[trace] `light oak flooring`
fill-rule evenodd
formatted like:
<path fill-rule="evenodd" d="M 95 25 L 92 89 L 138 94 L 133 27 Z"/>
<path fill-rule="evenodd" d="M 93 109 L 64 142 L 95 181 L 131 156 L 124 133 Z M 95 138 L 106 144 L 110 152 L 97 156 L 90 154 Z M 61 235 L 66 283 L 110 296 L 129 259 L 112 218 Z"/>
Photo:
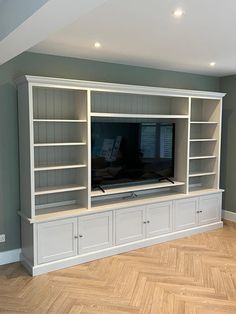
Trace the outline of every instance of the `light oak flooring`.
<path fill-rule="evenodd" d="M 0 266 L 0 313 L 68 313 L 99 314 L 150 313 L 155 314 L 164 313 L 169 314 L 173 313 L 184 314 L 217 314 L 236 313 L 236 223 L 225 222 L 224 228 L 174 241 L 134 251 L 43 275 L 33 278 L 28 275 L 22 266 L 18 263 Z"/>

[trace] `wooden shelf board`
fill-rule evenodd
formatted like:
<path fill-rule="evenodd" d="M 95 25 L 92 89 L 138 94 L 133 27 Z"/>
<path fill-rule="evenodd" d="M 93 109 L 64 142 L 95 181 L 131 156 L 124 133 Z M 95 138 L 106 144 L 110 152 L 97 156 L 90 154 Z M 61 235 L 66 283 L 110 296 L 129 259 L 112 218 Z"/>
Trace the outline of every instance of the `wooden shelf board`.
<path fill-rule="evenodd" d="M 213 155 L 207 155 L 209 156 L 205 155 L 207 156 L 195 156 L 189 157 L 190 160 L 194 160 L 205 159 L 212 159 L 217 157 Z"/>
<path fill-rule="evenodd" d="M 154 189 L 158 189 L 172 187 L 184 185 L 186 184 L 183 182 L 174 181 L 175 183 L 173 184 L 167 181 L 168 182 L 164 182 L 164 181 L 160 183 L 147 184 L 137 185 L 123 187 L 115 188 L 104 189 L 105 191 L 105 193 L 99 190 L 93 191 L 91 193 L 91 197 L 95 197 L 111 195 L 126 193 L 131 192 L 149 190 Z"/>
<path fill-rule="evenodd" d="M 167 115 L 149 114 L 131 114 L 113 113 L 105 113 L 97 112 L 93 112 L 89 115 L 92 117 L 108 117 L 113 118 L 111 117 L 118 118 L 146 118 L 144 119 L 152 118 L 150 119 L 166 118 L 177 119 L 181 118 L 181 119 L 185 118 L 189 118 L 189 116 L 187 115 Z"/>
<path fill-rule="evenodd" d="M 193 187 L 191 188 L 190 186 L 188 195 L 191 196 L 198 196 L 200 194 L 208 194 L 213 193 L 224 192 L 224 190 L 222 189 L 218 189 L 201 186 L 197 186 L 199 187 Z"/>
<path fill-rule="evenodd" d="M 87 166 L 84 164 L 74 164 L 68 165 L 68 164 L 66 165 L 62 165 L 46 166 L 42 166 L 36 167 L 35 166 L 34 171 L 47 171 L 52 170 L 69 169 L 84 168 Z"/>
<path fill-rule="evenodd" d="M 88 121 L 86 120 L 82 120 L 84 119 L 79 120 L 71 119 L 33 119 L 33 122 L 48 122 L 63 123 L 84 123 Z"/>
<path fill-rule="evenodd" d="M 189 177 L 196 177 L 203 176 L 214 175 L 217 173 L 215 172 L 193 172 L 195 173 L 191 173 L 190 172 Z"/>
<path fill-rule="evenodd" d="M 209 139 L 190 139 L 190 142 L 204 142 L 213 141 L 217 141 L 217 139 L 211 139 L 207 138 Z"/>
<path fill-rule="evenodd" d="M 86 188 L 85 186 L 81 186 L 73 184 L 70 185 L 58 186 L 40 187 L 35 189 L 35 195 L 42 195 L 47 194 L 60 193 L 64 192 L 73 191 L 85 190 Z"/>
<path fill-rule="evenodd" d="M 190 121 L 191 124 L 218 124 L 218 122 L 214 121 Z"/>
<path fill-rule="evenodd" d="M 64 143 L 36 143 L 35 142 L 34 147 L 48 147 L 52 146 L 50 147 L 59 146 L 82 146 L 87 144 L 84 142 L 66 142 Z"/>

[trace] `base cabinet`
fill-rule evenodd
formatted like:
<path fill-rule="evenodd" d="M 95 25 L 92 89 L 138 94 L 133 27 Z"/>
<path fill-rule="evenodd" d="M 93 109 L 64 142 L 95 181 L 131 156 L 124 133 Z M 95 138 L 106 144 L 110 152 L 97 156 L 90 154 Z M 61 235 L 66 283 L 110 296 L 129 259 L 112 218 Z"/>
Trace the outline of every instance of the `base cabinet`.
<path fill-rule="evenodd" d="M 183 199 L 175 201 L 174 202 L 174 231 L 178 231 L 195 227 L 198 223 L 197 211 L 198 209 L 198 203 L 199 199 L 197 198 L 189 198 L 187 199 Z"/>
<path fill-rule="evenodd" d="M 164 203 L 160 203 L 149 205 L 147 206 L 146 213 L 146 225 L 147 227 L 146 232 L 146 236 L 150 238 L 150 237 L 154 237 L 171 232 L 172 230 L 172 202 L 162 202 Z"/>
<path fill-rule="evenodd" d="M 217 194 L 213 194 L 213 195 L 200 196 L 199 207 L 199 223 L 200 225 L 213 223 L 219 221 L 221 218 L 221 195 Z"/>
<path fill-rule="evenodd" d="M 116 211 L 116 221 L 115 225 L 116 235 L 116 244 L 122 244 L 137 241 L 145 238 L 149 238 L 156 237 L 162 234 L 168 233 L 172 231 L 172 202 L 164 202 L 133 208 L 129 208 Z"/>
<path fill-rule="evenodd" d="M 106 212 L 104 213 L 94 214 L 86 216 L 78 217 L 78 230 L 79 234 L 78 239 L 79 239 L 78 246 L 78 250 L 79 254 L 83 254 L 92 252 L 97 251 L 111 247 L 113 243 L 112 238 L 112 212 Z"/>
<path fill-rule="evenodd" d="M 66 267 L 67 263 L 78 263 L 122 252 L 127 250 L 161 242 L 187 234 L 187 235 L 205 230 L 210 230 L 222 226 L 221 220 L 221 193 L 212 193 L 206 195 L 184 198 L 177 200 L 161 202 L 139 206 L 136 206 L 120 209 L 105 210 L 104 212 L 84 214 L 73 218 L 67 218 L 50 221 L 36 223 L 32 225 L 26 222 L 22 224 L 23 228 L 22 231 L 26 235 L 22 237 L 23 245 L 22 249 L 23 261 L 27 261 L 29 269 L 44 267 L 46 271 Z M 57 262 L 62 266 L 54 267 Z M 31 242 L 31 251 L 28 247 Z M 44 271 L 39 270 L 38 274 Z"/>
<path fill-rule="evenodd" d="M 137 206 L 137 207 L 118 210 L 116 210 L 115 215 L 115 233 L 116 245 L 132 242 L 144 239 L 145 237 L 145 207 L 143 206 Z"/>
<path fill-rule="evenodd" d="M 70 218 L 67 219 L 52 221 L 38 224 L 37 229 L 37 238 L 38 246 L 37 244 L 38 252 L 38 264 L 50 262 L 71 257 L 76 256 L 77 252 L 77 218 Z"/>
<path fill-rule="evenodd" d="M 215 222 L 220 221 L 221 217 L 220 213 L 221 211 L 221 194 L 214 194 L 193 198 L 185 199 L 174 201 L 174 229 L 175 231 L 187 229 L 206 224 L 214 223 Z"/>

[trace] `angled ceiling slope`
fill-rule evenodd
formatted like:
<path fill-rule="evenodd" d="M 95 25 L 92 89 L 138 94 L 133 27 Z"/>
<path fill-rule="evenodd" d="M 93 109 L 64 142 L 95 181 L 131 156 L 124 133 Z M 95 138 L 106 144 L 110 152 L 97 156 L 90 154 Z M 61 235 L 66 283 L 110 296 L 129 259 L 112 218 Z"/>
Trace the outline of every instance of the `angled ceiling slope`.
<path fill-rule="evenodd" d="M 43 0 L 31 1 L 33 0 L 0 0 L 0 64 L 4 63 L 35 45 L 48 37 L 48 36 L 76 20 L 81 16 L 105 2 L 106 0 Z"/>

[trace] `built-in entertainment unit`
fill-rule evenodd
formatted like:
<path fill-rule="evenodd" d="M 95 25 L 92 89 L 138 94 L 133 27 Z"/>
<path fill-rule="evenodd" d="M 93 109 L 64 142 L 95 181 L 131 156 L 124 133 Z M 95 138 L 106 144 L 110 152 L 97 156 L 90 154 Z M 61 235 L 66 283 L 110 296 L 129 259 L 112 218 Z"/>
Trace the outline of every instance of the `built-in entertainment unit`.
<path fill-rule="evenodd" d="M 224 94 L 212 92 L 93 82 L 43 77 L 25 76 L 18 79 L 18 97 L 21 209 L 19 213 L 21 217 L 21 261 L 31 274 L 35 275 L 148 246 L 197 233 L 222 227 L 221 214 L 221 205 L 222 191 L 219 185 L 222 99 Z"/>
<path fill-rule="evenodd" d="M 92 122 L 91 129 L 91 168 L 92 188 L 102 187 L 102 188 L 114 186 L 130 185 L 140 183 L 158 182 L 165 178 L 173 178 L 174 174 L 174 151 L 175 123 L 139 122 L 110 122 L 109 120 L 105 122 Z"/>

